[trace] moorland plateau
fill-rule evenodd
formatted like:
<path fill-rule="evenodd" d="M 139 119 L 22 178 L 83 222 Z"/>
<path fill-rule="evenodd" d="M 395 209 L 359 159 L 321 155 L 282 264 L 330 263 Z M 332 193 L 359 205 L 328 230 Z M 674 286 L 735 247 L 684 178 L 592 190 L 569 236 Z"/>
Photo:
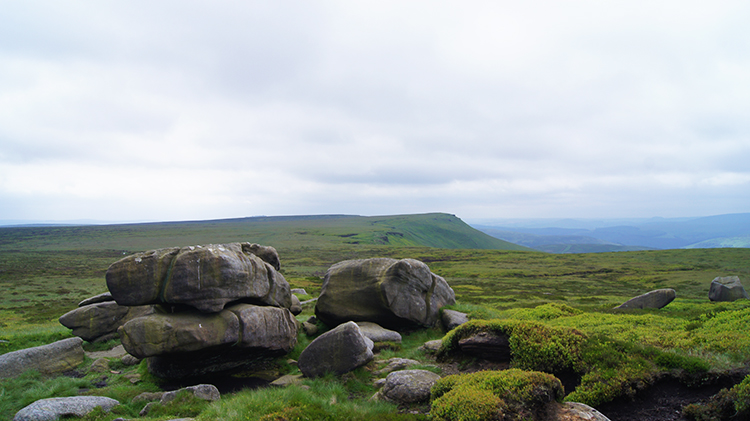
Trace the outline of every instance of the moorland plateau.
<path fill-rule="evenodd" d="M 729 248 L 636 251 L 588 254 L 546 254 L 500 240 L 473 229 L 448 213 L 383 217 L 336 216 L 247 218 L 228 220 L 120 225 L 0 228 L 0 353 L 49 343 L 72 335 L 56 320 L 83 299 L 106 291 L 104 275 L 109 265 L 128 254 L 165 247 L 250 241 L 275 247 L 281 258 L 281 271 L 293 288 L 304 288 L 311 298 L 318 295 L 327 268 L 342 260 L 376 257 L 413 258 L 425 262 L 434 273 L 445 278 L 456 293 L 457 303 L 451 308 L 468 313 L 474 329 L 517 330 L 530 339 L 517 343 L 512 367 L 550 372 L 565 379 L 567 399 L 595 406 L 612 419 L 721 419 L 720 412 L 731 406 L 729 417 L 748 409 L 734 402 L 750 402 L 750 385 L 727 390 L 710 402 L 710 396 L 743 380 L 750 362 L 750 299 L 720 304 L 707 300 L 711 280 L 720 276 L 738 276 L 746 283 L 750 278 L 750 248 Z M 235 391 L 215 403 L 179 402 L 149 414 L 145 419 L 167 419 L 193 415 L 200 420 L 219 419 L 281 420 L 286 419 L 426 419 L 430 404 L 408 408 L 368 400 L 375 391 L 372 383 L 378 360 L 339 379 L 333 376 L 303 381 L 309 389 L 299 387 Z M 34 372 L 0 382 L 0 420 L 12 419 L 14 412 L 37 399 L 86 393 L 112 397 L 125 403 L 141 392 L 158 390 L 163 385 L 140 366 L 129 368 L 113 364 L 109 373 L 88 373 L 84 366 L 77 377 L 45 378 Z M 441 374 L 487 368 L 482 362 L 453 355 L 454 333 L 444 337 L 442 366 L 417 349 L 423 342 L 445 336 L 440 328 L 406 333 L 402 345 L 380 351 L 380 360 L 396 356 L 417 359 Z M 637 295 L 660 288 L 674 288 L 678 296 L 670 305 L 658 310 L 612 310 L 616 306 Z M 86 419 L 137 418 L 140 407 L 126 404 L 112 414 L 92 413 Z M 299 344 L 289 356 L 294 359 L 311 340 L 300 333 Z M 144 380 L 133 385 L 123 377 L 130 370 L 137 370 Z M 284 357 L 273 368 L 280 373 L 295 372 Z M 89 352 L 115 346 L 116 340 L 101 344 L 86 344 Z M 573 331 L 582 339 L 565 344 L 565 332 Z M 301 322 L 314 313 L 309 304 L 298 318 Z"/>

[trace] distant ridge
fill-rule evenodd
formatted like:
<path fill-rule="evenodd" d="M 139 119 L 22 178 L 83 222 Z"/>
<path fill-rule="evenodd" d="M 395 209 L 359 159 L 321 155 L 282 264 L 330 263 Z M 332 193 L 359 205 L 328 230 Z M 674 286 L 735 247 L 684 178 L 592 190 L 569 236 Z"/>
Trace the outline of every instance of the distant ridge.
<path fill-rule="evenodd" d="M 0 227 L 0 250 L 20 249 L 24 248 L 60 250 L 100 249 L 123 250 L 145 250 L 164 247 L 244 241 L 254 242 L 281 248 L 317 247 L 321 248 L 348 245 L 408 247 L 429 247 L 455 249 L 531 250 L 531 249 L 492 237 L 470 226 L 454 215 L 443 213 L 380 216 L 333 215 L 267 216 L 200 221 L 158 222 L 130 224 L 64 226 Z"/>

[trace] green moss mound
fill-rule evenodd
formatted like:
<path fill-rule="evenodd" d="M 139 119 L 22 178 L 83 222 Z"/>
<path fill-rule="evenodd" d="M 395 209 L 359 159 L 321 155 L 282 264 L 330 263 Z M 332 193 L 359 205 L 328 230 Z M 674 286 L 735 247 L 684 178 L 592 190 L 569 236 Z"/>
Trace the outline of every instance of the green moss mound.
<path fill-rule="evenodd" d="M 564 392 L 561 382 L 552 375 L 534 371 L 524 371 L 517 368 L 503 371 L 485 371 L 468 374 L 452 375 L 439 380 L 432 388 L 432 397 L 431 414 L 434 420 L 445 421 L 472 421 L 505 419 L 509 420 L 536 419 L 538 414 L 544 413 L 550 403 L 562 400 Z"/>

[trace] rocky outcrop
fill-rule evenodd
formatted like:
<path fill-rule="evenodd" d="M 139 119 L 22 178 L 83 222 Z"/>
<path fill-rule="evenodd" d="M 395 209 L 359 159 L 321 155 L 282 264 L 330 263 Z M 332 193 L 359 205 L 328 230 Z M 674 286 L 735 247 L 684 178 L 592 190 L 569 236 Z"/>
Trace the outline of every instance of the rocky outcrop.
<path fill-rule="evenodd" d="M 441 320 L 446 331 L 449 331 L 458 326 L 465 323 L 469 320 L 467 314 L 458 311 L 447 309 L 442 310 Z"/>
<path fill-rule="evenodd" d="M 15 377 L 28 370 L 36 370 L 43 374 L 55 374 L 71 370 L 81 364 L 84 360 L 85 355 L 82 345 L 82 338 L 70 338 L 55 342 L 51 344 L 15 351 L 0 355 L 0 378 L 4 378 Z"/>
<path fill-rule="evenodd" d="M 330 326 L 349 321 L 369 321 L 388 328 L 398 329 L 415 326 L 433 326 L 439 320 L 439 308 L 455 303 L 455 294 L 442 277 L 436 275 L 422 262 L 412 259 L 397 260 L 388 258 L 376 258 L 372 259 L 343 261 L 334 265 L 327 271 L 319 298 L 316 304 L 315 311 L 319 319 Z"/>
<path fill-rule="evenodd" d="M 673 289 L 658 289 L 633 298 L 629 300 L 614 309 L 659 309 L 664 307 L 673 301 L 676 296 L 676 291 Z"/>
<path fill-rule="evenodd" d="M 110 301 L 115 301 L 110 292 L 104 292 L 106 293 L 99 294 L 95 296 L 82 300 L 78 305 L 79 307 L 83 307 L 88 305 L 93 304 Z"/>
<path fill-rule="evenodd" d="M 712 281 L 709 292 L 709 299 L 712 301 L 734 301 L 738 299 L 750 299 L 750 297 L 744 288 L 738 276 L 731 276 L 727 277 L 717 277 Z"/>
<path fill-rule="evenodd" d="M 424 370 L 404 370 L 393 372 L 388 375 L 382 389 L 375 395 L 375 399 L 382 399 L 397 404 L 409 404 L 429 401 L 430 397 L 430 388 L 441 378 L 437 374 Z"/>
<path fill-rule="evenodd" d="M 93 298 L 82 301 L 83 306 L 70 311 L 59 318 L 59 322 L 66 327 L 72 330 L 73 335 L 80 337 L 85 340 L 91 342 L 96 342 L 109 337 L 116 332 L 119 327 L 131 319 L 147 315 L 155 312 L 152 305 L 131 307 L 118 305 L 115 301 L 89 301 L 97 297 L 91 297 Z M 89 304 L 84 304 L 88 302 L 92 302 Z"/>
<path fill-rule="evenodd" d="M 20 410 L 14 417 L 13 421 L 50 421 L 72 416 L 82 417 L 100 406 L 107 413 L 114 407 L 120 404 L 118 401 L 107 397 L 99 396 L 76 396 L 72 397 L 53 398 L 38 400 Z"/>
<path fill-rule="evenodd" d="M 367 363 L 373 359 L 373 342 L 362 334 L 358 325 L 352 321 L 341 325 L 321 335 L 310 343 L 301 353 L 298 362 L 299 369 L 307 377 L 318 377 L 330 372 L 340 375 L 348 372 Z"/>
<path fill-rule="evenodd" d="M 289 308 L 292 304 L 290 289 L 286 280 L 276 269 L 279 264 L 275 249 L 248 243 L 227 244 L 158 249 L 128 256 L 112 264 L 106 274 L 107 287 L 118 304 L 129 306 L 156 304 L 188 305 L 204 312 L 219 312 L 229 303 L 237 301 Z"/>

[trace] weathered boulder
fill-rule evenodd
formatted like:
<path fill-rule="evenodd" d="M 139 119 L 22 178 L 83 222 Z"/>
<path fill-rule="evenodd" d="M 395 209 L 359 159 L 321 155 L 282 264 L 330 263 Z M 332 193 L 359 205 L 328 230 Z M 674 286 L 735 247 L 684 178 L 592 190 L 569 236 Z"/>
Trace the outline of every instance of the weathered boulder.
<path fill-rule="evenodd" d="M 494 361 L 509 361 L 511 358 L 511 354 L 509 338 L 506 334 L 482 331 L 467 337 L 459 340 L 459 348 L 463 353 L 483 359 Z"/>
<path fill-rule="evenodd" d="M 468 314 L 457 311 L 448 309 L 442 309 L 442 315 L 441 320 L 446 331 L 449 331 L 458 326 L 464 323 L 468 322 Z"/>
<path fill-rule="evenodd" d="M 308 295 L 308 294 L 305 289 L 301 288 L 294 288 L 290 290 L 292 294 L 304 295 Z"/>
<path fill-rule="evenodd" d="M 238 317 L 240 324 L 240 337 L 236 346 L 244 348 L 252 348 L 261 349 L 273 354 L 290 352 L 296 345 L 297 341 L 298 323 L 295 317 L 288 309 L 275 307 L 238 304 L 226 309 Z"/>
<path fill-rule="evenodd" d="M 659 309 L 664 307 L 673 301 L 676 296 L 676 291 L 673 289 L 658 289 L 633 298 L 629 300 L 614 309 Z"/>
<path fill-rule="evenodd" d="M 371 361 L 374 356 L 372 351 L 374 344 L 361 333 L 359 326 L 353 322 L 347 322 L 321 335 L 310 343 L 302 352 L 298 361 L 298 366 L 301 372 L 307 377 L 317 377 L 329 372 L 337 374 L 344 374 Z"/>
<path fill-rule="evenodd" d="M 130 307 L 118 305 L 115 301 L 103 301 L 82 306 L 70 311 L 59 318 L 59 322 L 66 327 L 72 330 L 73 335 L 80 337 L 86 341 L 93 342 L 100 338 L 104 337 L 117 331 L 120 326 L 132 319 L 154 313 L 154 309 L 152 305 Z"/>
<path fill-rule="evenodd" d="M 412 259 L 397 260 L 388 258 L 375 258 L 371 259 L 343 261 L 334 265 L 327 271 L 319 298 L 316 304 L 315 313 L 325 324 L 334 325 L 349 321 L 370 321 L 389 328 L 397 329 L 416 325 L 433 326 L 438 320 L 440 307 L 455 303 L 455 294 L 443 278 L 432 273 L 425 263 Z"/>
<path fill-rule="evenodd" d="M 432 372 L 424 370 L 403 370 L 392 372 L 388 375 L 382 388 L 376 395 L 376 399 L 378 398 L 398 404 L 407 404 L 430 401 L 430 389 L 440 378 L 440 376 Z"/>
<path fill-rule="evenodd" d="M 744 288 L 738 276 L 731 276 L 727 277 L 717 277 L 712 281 L 709 292 L 709 299 L 712 301 L 734 301 L 738 299 L 750 299 L 750 297 Z"/>
<path fill-rule="evenodd" d="M 438 352 L 442 346 L 442 340 L 440 339 L 435 339 L 437 340 L 433 340 L 425 342 L 419 349 L 429 354 L 433 354 Z"/>
<path fill-rule="evenodd" d="M 376 343 L 381 342 L 396 342 L 400 343 L 402 340 L 402 336 L 397 332 L 392 330 L 386 329 L 375 323 L 369 322 L 357 322 L 363 335 Z"/>
<path fill-rule="evenodd" d="M 106 293 L 99 294 L 95 296 L 82 300 L 78 305 L 79 307 L 83 307 L 88 305 L 93 304 L 110 301 L 115 301 L 110 292 L 104 292 Z"/>
<path fill-rule="evenodd" d="M 157 313 L 142 317 L 133 319 L 124 324 L 119 330 L 122 343 L 128 353 L 138 358 L 144 358 L 169 353 L 194 351 L 224 345 L 229 345 L 238 343 L 240 326 L 237 316 L 231 310 L 213 314 L 205 314 L 188 312 L 167 314 L 163 313 Z"/>
<path fill-rule="evenodd" d="M 54 374 L 64 372 L 72 369 L 83 363 L 85 355 L 82 345 L 83 340 L 77 337 L 62 340 L 46 345 L 15 351 L 0 355 L 0 378 L 4 378 L 15 377 L 28 370 L 34 369 L 43 374 Z"/>
<path fill-rule="evenodd" d="M 71 416 L 83 417 L 97 407 L 101 407 L 104 411 L 108 412 L 114 407 L 120 404 L 118 401 L 107 397 L 99 396 L 73 396 L 75 397 L 52 398 L 44 399 L 36 401 L 17 412 L 13 421 L 52 421 Z"/>
<path fill-rule="evenodd" d="M 121 305 L 131 306 L 160 303 L 189 305 L 204 312 L 220 312 L 228 302 L 241 301 L 288 308 L 292 305 L 290 288 L 284 277 L 277 271 L 278 255 L 274 248 L 245 243 L 224 244 L 160 249 L 135 254 L 124 258 L 112 264 L 106 274 L 107 285 L 115 300 Z M 262 256 L 255 255 L 253 251 L 259 252 Z"/>

